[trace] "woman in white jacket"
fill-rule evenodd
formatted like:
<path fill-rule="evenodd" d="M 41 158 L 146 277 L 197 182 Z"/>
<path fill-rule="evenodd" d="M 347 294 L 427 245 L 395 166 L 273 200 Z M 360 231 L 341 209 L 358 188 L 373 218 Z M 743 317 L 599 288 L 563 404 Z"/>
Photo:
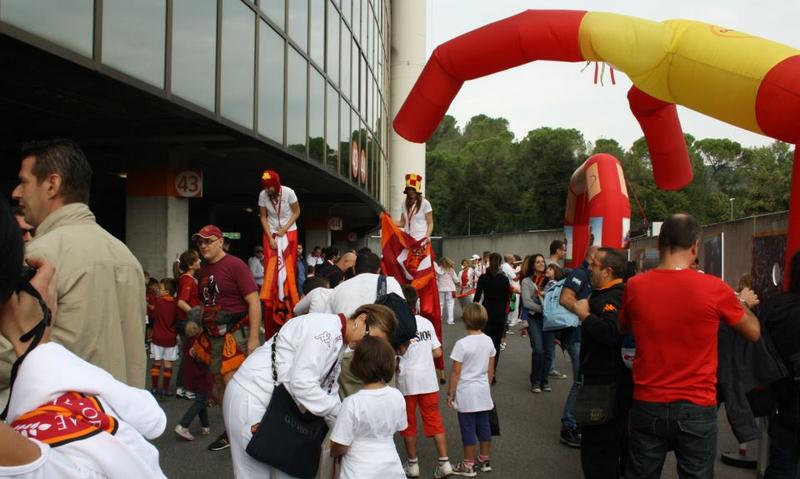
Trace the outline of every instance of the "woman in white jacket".
<path fill-rule="evenodd" d="M 441 318 L 451 325 L 454 324 L 454 304 L 457 287 L 460 282 L 457 274 L 454 270 L 454 265 L 453 261 L 446 257 L 442 257 L 438 265 L 434 263 L 437 277 L 437 286 L 440 296 Z"/>
<path fill-rule="evenodd" d="M 284 325 L 278 334 L 253 352 L 237 371 L 225 391 L 223 406 L 227 432 L 230 441 L 235 477 L 240 478 L 269 478 L 282 479 L 292 477 L 275 468 L 254 459 L 245 452 L 252 435 L 251 428 L 260 422 L 271 399 L 274 386 L 272 356 L 272 343 L 276 344 L 276 365 L 278 382 L 284 386 L 301 408 L 325 419 L 329 426 L 333 425 L 341 407 L 338 391 L 338 377 L 340 373 L 340 361 L 346 347 L 357 348 L 361 340 L 368 335 L 388 340 L 394 335 L 397 323 L 394 313 L 384 306 L 370 304 L 359 307 L 347 320 L 343 315 L 327 314 L 310 314 L 293 318 Z"/>

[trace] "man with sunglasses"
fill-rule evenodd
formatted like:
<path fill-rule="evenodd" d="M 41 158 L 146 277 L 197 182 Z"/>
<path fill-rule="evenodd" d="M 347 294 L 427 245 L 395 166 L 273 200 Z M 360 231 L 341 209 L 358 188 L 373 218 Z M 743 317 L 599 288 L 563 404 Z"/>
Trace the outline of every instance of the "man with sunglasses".
<path fill-rule="evenodd" d="M 203 310 L 202 315 L 203 331 L 195 342 L 193 353 L 201 361 L 209 365 L 219 392 L 217 398 L 222 401 L 224 388 L 247 356 L 260 345 L 259 330 L 261 323 L 261 309 L 258 288 L 248 267 L 241 259 L 225 253 L 222 246 L 223 233 L 216 225 L 207 225 L 192 236 L 204 261 L 199 272 L 198 292 Z M 207 448 L 213 451 L 229 448 L 228 437 L 223 433 Z"/>

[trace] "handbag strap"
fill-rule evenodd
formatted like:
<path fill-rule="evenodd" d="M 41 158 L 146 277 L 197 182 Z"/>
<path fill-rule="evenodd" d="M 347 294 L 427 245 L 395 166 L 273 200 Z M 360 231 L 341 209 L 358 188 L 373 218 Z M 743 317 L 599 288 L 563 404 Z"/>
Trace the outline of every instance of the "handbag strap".
<path fill-rule="evenodd" d="M 277 356 L 276 351 L 276 343 L 280 333 L 276 333 L 273 339 L 271 348 L 272 368 L 272 376 L 275 389 L 279 386 L 276 360 Z M 323 379 L 322 384 L 328 381 L 339 361 L 337 359 L 333 364 Z M 345 332 L 346 318 L 344 314 L 339 313 L 338 316 L 341 322 L 341 329 L 343 341 Z M 328 393 L 331 393 L 333 384 L 331 383 L 328 388 Z"/>

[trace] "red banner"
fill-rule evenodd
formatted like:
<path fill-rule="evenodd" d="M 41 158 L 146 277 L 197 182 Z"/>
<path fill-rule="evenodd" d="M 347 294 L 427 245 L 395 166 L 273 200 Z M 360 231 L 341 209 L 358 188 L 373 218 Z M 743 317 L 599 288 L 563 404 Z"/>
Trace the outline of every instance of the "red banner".
<path fill-rule="evenodd" d="M 397 227 L 390 215 L 384 212 L 381 216 L 381 229 L 382 267 L 385 274 L 393 277 L 401 284 L 411 284 L 418 292 L 420 303 L 420 309 L 419 314 L 431 321 L 437 334 L 438 339 L 442 342 L 441 323 L 441 313 L 438 291 L 433 263 L 436 258 L 428 238 L 417 240 Z M 443 369 L 444 365 L 442 357 L 435 359 L 436 369 Z"/>

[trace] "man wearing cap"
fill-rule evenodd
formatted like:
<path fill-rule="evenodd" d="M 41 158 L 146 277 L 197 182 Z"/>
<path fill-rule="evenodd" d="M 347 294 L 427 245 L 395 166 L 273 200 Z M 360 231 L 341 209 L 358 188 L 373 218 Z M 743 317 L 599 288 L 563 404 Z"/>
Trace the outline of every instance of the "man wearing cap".
<path fill-rule="evenodd" d="M 216 225 L 207 225 L 192 236 L 204 261 L 199 272 L 198 292 L 203 308 L 202 315 L 203 331 L 195 342 L 192 350 L 195 357 L 208 365 L 219 389 L 218 400 L 222 400 L 224 387 L 242 363 L 245 357 L 259 346 L 259 329 L 261 321 L 261 310 L 257 286 L 248 267 L 241 259 L 225 253 L 222 247 L 222 232 Z M 209 446 L 209 450 L 220 450 L 229 447 L 227 436 L 223 434 Z"/>
<path fill-rule="evenodd" d="M 267 339 L 274 335 L 286 321 L 292 317 L 294 307 L 299 300 L 296 279 L 298 233 L 296 222 L 300 215 L 300 206 L 294 189 L 281 185 L 279 174 L 272 170 L 266 170 L 262 173 L 261 180 L 264 189 L 260 192 L 258 200 L 260 222 L 263 230 L 263 244 L 266 255 L 264 283 L 261 289 L 260 297 L 264 304 L 264 314 L 266 335 Z"/>

